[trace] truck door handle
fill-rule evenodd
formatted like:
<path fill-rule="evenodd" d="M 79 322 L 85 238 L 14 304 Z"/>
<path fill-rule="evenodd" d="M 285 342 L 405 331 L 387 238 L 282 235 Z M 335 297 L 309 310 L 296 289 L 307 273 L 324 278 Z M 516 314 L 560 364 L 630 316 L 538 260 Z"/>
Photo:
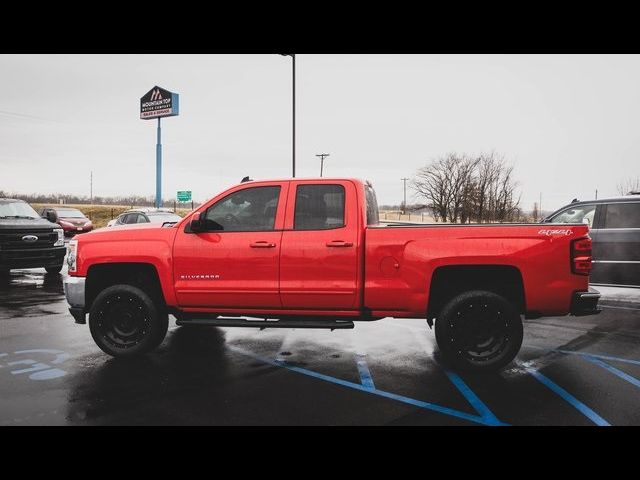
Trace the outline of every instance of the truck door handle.
<path fill-rule="evenodd" d="M 251 249 L 252 248 L 273 248 L 277 245 L 275 243 L 271 243 L 266 241 L 258 241 L 250 244 Z"/>
<path fill-rule="evenodd" d="M 333 241 L 327 242 L 326 245 L 328 247 L 352 247 L 354 243 L 339 240 L 335 240 Z"/>

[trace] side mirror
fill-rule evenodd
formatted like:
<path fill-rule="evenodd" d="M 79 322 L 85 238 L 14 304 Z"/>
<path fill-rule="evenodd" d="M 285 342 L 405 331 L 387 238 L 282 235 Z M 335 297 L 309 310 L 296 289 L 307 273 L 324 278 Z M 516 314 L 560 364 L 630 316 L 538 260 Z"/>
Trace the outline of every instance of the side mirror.
<path fill-rule="evenodd" d="M 46 218 L 49 222 L 56 223 L 57 223 L 58 217 L 55 211 L 51 210 L 48 210 L 46 213 Z"/>
<path fill-rule="evenodd" d="M 197 213 L 194 213 L 191 219 L 190 226 L 191 231 L 195 232 L 196 233 L 203 231 L 203 223 L 201 219 L 201 213 L 199 212 L 195 212 Z"/>

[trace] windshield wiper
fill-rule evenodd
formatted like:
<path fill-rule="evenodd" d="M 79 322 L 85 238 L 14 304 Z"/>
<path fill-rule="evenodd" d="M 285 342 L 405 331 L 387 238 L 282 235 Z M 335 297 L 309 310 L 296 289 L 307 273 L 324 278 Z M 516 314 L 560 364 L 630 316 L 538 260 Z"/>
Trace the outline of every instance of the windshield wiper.
<path fill-rule="evenodd" d="M 14 215 L 10 216 L 0 216 L 0 218 L 9 219 L 9 218 L 18 219 L 35 219 L 38 217 L 25 216 L 17 215 Z"/>

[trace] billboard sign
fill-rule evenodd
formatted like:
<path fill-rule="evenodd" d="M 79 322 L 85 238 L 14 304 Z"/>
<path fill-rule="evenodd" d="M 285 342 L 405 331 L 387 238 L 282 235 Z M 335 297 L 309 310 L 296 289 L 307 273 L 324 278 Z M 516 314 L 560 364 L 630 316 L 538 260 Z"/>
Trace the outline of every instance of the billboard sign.
<path fill-rule="evenodd" d="M 170 116 L 177 116 L 179 113 L 179 95 L 159 87 L 155 86 L 140 99 L 140 118 L 145 120 Z"/>

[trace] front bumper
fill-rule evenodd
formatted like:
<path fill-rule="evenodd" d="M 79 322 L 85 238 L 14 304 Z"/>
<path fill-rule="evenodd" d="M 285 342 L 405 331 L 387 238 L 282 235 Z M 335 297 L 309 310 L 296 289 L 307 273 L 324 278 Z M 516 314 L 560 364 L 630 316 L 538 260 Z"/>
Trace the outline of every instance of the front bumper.
<path fill-rule="evenodd" d="M 598 314 L 602 311 L 597 305 L 601 296 L 599 292 L 590 287 L 588 292 L 574 292 L 571 303 L 570 314 L 577 316 L 582 316 Z"/>
<path fill-rule="evenodd" d="M 59 266 L 63 263 L 66 252 L 66 246 L 54 247 L 40 248 L 0 250 L 0 266 L 8 268 L 29 268 L 50 267 Z"/>
<path fill-rule="evenodd" d="M 64 281 L 63 285 L 66 298 L 70 307 L 69 310 L 71 314 L 74 318 L 76 323 L 82 324 L 86 323 L 85 298 L 85 277 L 74 277 L 68 276 Z"/>

